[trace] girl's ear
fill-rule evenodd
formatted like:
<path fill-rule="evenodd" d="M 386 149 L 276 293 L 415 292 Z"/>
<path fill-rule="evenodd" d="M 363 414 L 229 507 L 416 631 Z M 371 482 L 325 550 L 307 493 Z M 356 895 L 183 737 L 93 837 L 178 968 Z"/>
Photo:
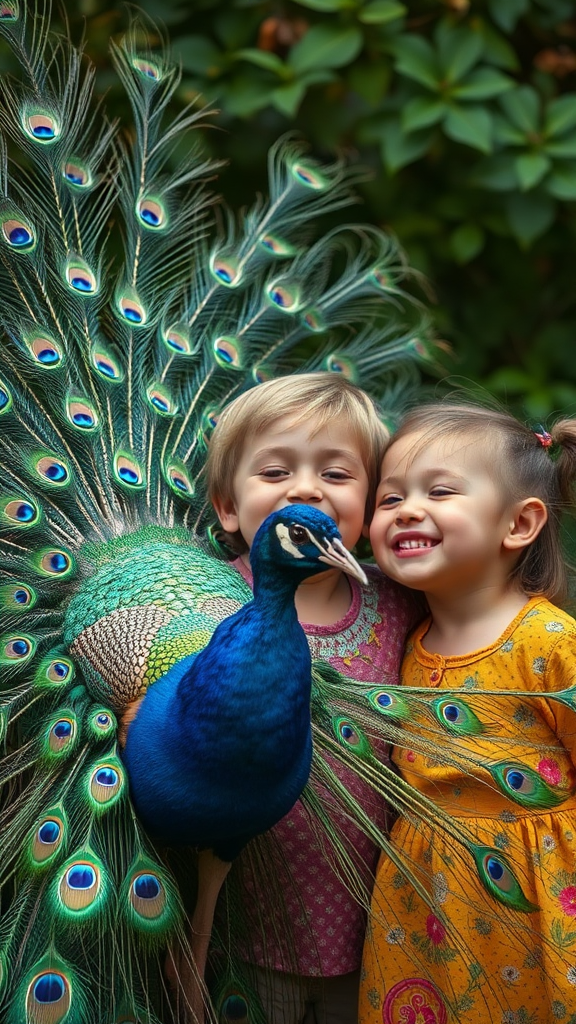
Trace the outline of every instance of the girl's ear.
<path fill-rule="evenodd" d="M 534 542 L 545 525 L 548 518 L 548 510 L 540 498 L 531 497 L 523 500 L 514 506 L 514 513 L 509 525 L 509 530 L 503 541 L 503 546 L 510 551 L 518 551 L 528 546 Z"/>
<path fill-rule="evenodd" d="M 222 528 L 228 533 L 236 533 L 239 529 L 239 520 L 235 504 L 232 498 L 222 498 L 218 497 L 213 499 L 213 505 Z"/>

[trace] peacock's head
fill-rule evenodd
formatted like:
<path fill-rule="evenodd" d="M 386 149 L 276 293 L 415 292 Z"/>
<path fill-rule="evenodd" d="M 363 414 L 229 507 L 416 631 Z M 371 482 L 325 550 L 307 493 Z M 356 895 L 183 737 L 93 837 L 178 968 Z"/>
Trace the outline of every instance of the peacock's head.
<path fill-rule="evenodd" d="M 326 571 L 327 567 L 336 568 L 354 577 L 363 584 L 367 584 L 367 577 L 359 564 L 343 545 L 337 526 L 331 518 L 314 506 L 294 504 L 274 512 L 262 523 L 254 539 L 250 556 L 255 575 L 267 565 L 285 570 L 301 579 Z"/>

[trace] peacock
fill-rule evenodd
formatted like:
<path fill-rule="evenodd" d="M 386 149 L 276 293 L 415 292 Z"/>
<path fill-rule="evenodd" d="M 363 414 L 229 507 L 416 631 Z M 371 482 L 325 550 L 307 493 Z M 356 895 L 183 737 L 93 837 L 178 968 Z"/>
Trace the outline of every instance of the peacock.
<path fill-rule="evenodd" d="M 211 1001 L 202 980 L 207 945 L 189 936 L 210 931 L 211 912 L 195 894 L 212 890 L 214 855 L 223 875 L 243 845 L 259 850 L 250 840 L 278 820 L 300 793 L 320 832 L 328 831 L 346 879 L 360 900 L 369 900 L 307 775 L 312 774 L 427 899 L 427 887 L 339 782 L 332 765 L 338 759 L 401 811 L 447 832 L 482 875 L 489 894 L 524 913 L 522 891 L 496 884 L 485 865 L 512 867 L 500 852 L 477 849 L 464 827 L 445 818 L 374 755 L 374 737 L 405 745 L 410 717 L 427 722 L 410 741 L 430 757 L 443 756 L 444 731 L 455 727 L 424 694 L 356 684 L 324 665 L 310 665 L 292 605 L 296 582 L 333 558 L 362 574 L 339 547 L 334 525 L 305 506 L 285 510 L 263 526 L 258 541 L 255 596 L 230 563 L 205 493 L 205 455 L 220 412 L 234 397 L 276 375 L 300 369 L 340 373 L 368 387 L 389 414 L 414 378 L 417 361 L 434 355 L 426 312 L 403 284 L 412 275 L 394 239 L 370 225 L 333 224 L 334 214 L 351 204 L 356 174 L 338 162 L 322 166 L 292 136 L 279 140 L 268 155 L 269 194 L 237 218 L 207 188 L 215 169 L 195 140 L 209 113 L 193 107 L 169 114 L 180 77 L 166 49 L 152 49 L 137 21 L 111 48 L 115 69 L 132 107 L 133 124 L 127 133 L 93 101 L 94 70 L 78 48 L 50 28 L 50 8 L 5 0 L 0 6 L 0 34 L 19 70 L 3 79 L 0 112 L 0 601 L 2 606 L 0 736 L 0 997 L 5 1024 L 167 1024 L 179 1018 L 165 975 L 166 960 L 193 973 L 211 1020 L 260 1022 L 258 1002 L 233 959 L 238 936 L 221 929 Z M 293 660 L 299 736 L 280 801 L 269 771 L 268 747 L 287 725 L 286 703 L 259 701 L 257 729 L 267 740 L 250 777 L 242 752 L 254 748 L 250 725 L 208 742 L 222 714 L 221 659 L 242 683 L 269 685 L 286 667 L 273 644 L 261 643 L 261 607 L 269 605 Z M 192 735 L 170 711 L 204 686 L 210 698 L 189 708 L 204 724 Z M 262 669 L 241 670 L 240 650 L 254 650 L 255 636 Z M 185 784 L 167 768 L 166 751 L 191 768 Z M 315 235 L 315 220 L 328 213 L 333 225 Z M 263 730 L 262 708 L 275 726 Z"/>
<path fill-rule="evenodd" d="M 190 107 L 170 118 L 168 107 L 180 79 L 166 52 L 151 51 L 137 22 L 111 49 L 115 67 L 132 107 L 134 124 L 127 135 L 92 100 L 94 70 L 68 38 L 51 33 L 49 9 L 8 2 L 0 7 L 0 31 L 20 69 L 2 82 L 0 170 L 0 270 L 2 338 L 0 353 L 0 541 L 2 636 L 0 871 L 0 985 L 3 1019 L 14 1024 L 175 1020 L 164 971 L 167 947 L 174 962 L 191 964 L 201 990 L 205 950 L 190 945 L 185 890 L 195 872 L 191 852 L 180 875 L 165 854 L 165 842 L 207 846 L 228 863 L 251 836 L 269 827 L 294 802 L 322 751 L 310 746 L 310 706 L 329 719 L 329 747 L 352 751 L 355 731 L 342 717 L 338 686 L 316 671 L 311 703 L 311 671 L 293 608 L 294 580 L 339 553 L 333 526 L 300 508 L 262 533 L 261 601 L 272 597 L 295 660 L 300 746 L 279 802 L 261 769 L 259 789 L 222 754 L 221 768 L 237 777 L 225 803 L 236 802 L 245 828 L 192 822 L 189 794 L 167 791 L 167 765 L 153 767 L 153 736 L 161 748 L 162 705 L 177 692 L 180 703 L 219 667 L 212 659 L 229 636 L 252 645 L 259 601 L 224 557 L 203 484 L 206 450 L 221 409 L 239 393 L 291 368 L 322 369 L 397 392 L 428 345 L 419 305 L 402 288 L 406 261 L 390 236 L 369 226 L 337 225 L 314 239 L 312 221 L 351 203 L 354 174 L 338 163 L 322 167 L 292 137 L 278 141 L 269 156 L 269 196 L 237 219 L 206 188 L 214 169 L 190 135 L 206 121 L 206 111 Z M 215 1008 L 222 1022 L 237 1015 L 239 996 L 226 985 L 234 976 L 228 965 Z M 297 547 L 316 538 L 296 574 L 286 550 L 271 543 L 281 528 Z M 188 759 L 186 735 L 165 735 L 164 749 Z M 194 780 L 206 815 L 206 787 L 217 789 L 214 769 Z M 266 682 L 283 667 L 272 645 L 261 668 Z M 269 711 L 286 727 L 286 704 Z M 207 765 L 208 737 L 197 761 Z M 199 857 L 200 892 L 204 889 L 202 852 Z"/>

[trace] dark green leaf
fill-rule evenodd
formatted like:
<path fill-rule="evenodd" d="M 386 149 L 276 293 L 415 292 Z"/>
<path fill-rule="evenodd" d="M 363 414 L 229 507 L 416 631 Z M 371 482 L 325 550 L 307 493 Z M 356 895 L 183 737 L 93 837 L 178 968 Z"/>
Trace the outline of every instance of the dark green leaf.
<path fill-rule="evenodd" d="M 554 197 L 561 200 L 572 200 L 576 199 L 576 161 L 570 164 L 566 164 L 557 166 L 547 180 L 545 186 L 548 193 Z"/>
<path fill-rule="evenodd" d="M 396 58 L 396 68 L 399 73 L 437 92 L 441 79 L 441 75 L 436 55 L 430 43 L 421 36 L 406 34 L 399 37 L 392 46 L 392 51 Z"/>
<path fill-rule="evenodd" d="M 528 246 L 548 229 L 553 222 L 555 210 L 555 205 L 552 199 L 543 194 L 531 195 L 514 194 L 507 199 L 507 214 L 510 226 L 515 236 L 523 246 Z"/>
<path fill-rule="evenodd" d="M 576 94 L 572 93 L 561 96 L 555 99 L 550 102 L 546 110 L 544 126 L 546 134 L 552 136 L 559 135 L 576 125 Z"/>
<path fill-rule="evenodd" d="M 576 157 L 576 134 L 554 142 L 548 142 L 544 148 L 546 153 L 551 157 L 561 159 L 571 159 Z"/>
<path fill-rule="evenodd" d="M 517 157 L 516 166 L 520 186 L 523 191 L 527 191 L 539 182 L 549 170 L 551 166 L 551 162 L 541 153 L 523 153 L 521 157 Z"/>
<path fill-rule="evenodd" d="M 480 163 L 473 171 L 473 182 L 479 186 L 494 191 L 511 191 L 517 188 L 518 180 L 516 171 L 515 158 L 510 154 L 498 154 Z"/>
<path fill-rule="evenodd" d="M 383 59 L 369 63 L 365 61 L 357 62 L 350 68 L 347 74 L 347 78 L 350 88 L 369 104 L 376 106 L 387 91 L 391 77 L 391 66 Z"/>
<path fill-rule="evenodd" d="M 443 123 L 443 128 L 446 134 L 455 141 L 467 144 L 483 152 L 487 153 L 491 151 L 492 120 L 488 111 L 481 107 L 465 106 L 467 107 L 452 107 Z"/>
<path fill-rule="evenodd" d="M 363 23 L 368 24 L 384 24 L 396 20 L 408 12 L 406 5 L 395 0 L 373 0 L 361 9 L 358 15 L 359 20 Z"/>
<path fill-rule="evenodd" d="M 476 224 L 468 223 L 460 226 L 454 231 L 450 237 L 450 246 L 457 263 L 461 264 L 465 264 L 469 262 L 480 252 L 484 244 L 484 231 Z"/>
<path fill-rule="evenodd" d="M 484 45 L 484 59 L 489 63 L 501 68 L 512 71 L 518 70 L 519 66 L 519 61 L 515 51 L 509 42 L 499 33 L 484 19 L 478 19 L 477 26 L 477 30 L 483 39 Z"/>
<path fill-rule="evenodd" d="M 493 137 L 495 142 L 504 146 L 520 146 L 525 147 L 527 144 L 527 138 L 524 132 L 515 127 L 511 122 L 501 115 L 497 113 L 493 116 Z"/>
<path fill-rule="evenodd" d="M 382 157 L 385 165 L 390 172 L 394 172 L 424 155 L 427 151 L 434 135 L 429 131 L 425 131 L 406 135 L 402 132 L 398 121 L 390 121 L 383 129 L 381 134 L 382 144 Z"/>
<path fill-rule="evenodd" d="M 411 100 L 402 111 L 401 122 L 403 131 L 407 133 L 430 126 L 437 123 L 445 116 L 448 108 L 443 101 L 433 96 L 419 96 Z"/>
<path fill-rule="evenodd" d="M 362 48 L 363 40 L 361 31 L 356 27 L 342 28 L 336 25 L 326 24 L 314 25 L 299 42 L 290 51 L 288 63 L 298 75 L 310 70 L 340 67 L 353 61 Z"/>
<path fill-rule="evenodd" d="M 455 27 L 447 20 L 443 20 L 438 26 L 435 35 L 439 50 L 439 60 L 444 79 L 451 84 L 458 82 L 469 72 L 478 61 L 483 50 L 483 41 L 480 35 L 467 24 L 462 26 Z"/>
<path fill-rule="evenodd" d="M 537 92 L 531 86 L 520 86 L 504 94 L 500 99 L 501 105 L 512 124 L 526 134 L 536 133 L 539 129 L 540 113 L 540 100 Z"/>
<path fill-rule="evenodd" d="M 262 81 L 243 75 L 238 75 L 229 84 L 223 96 L 223 104 L 226 110 L 230 114 L 242 117 L 247 117 L 268 105 L 269 99 L 266 91 L 262 87 Z"/>
<path fill-rule="evenodd" d="M 276 54 L 258 49 L 249 48 L 238 50 L 234 55 L 237 60 L 244 60 L 270 71 L 280 77 L 284 77 L 289 72 L 284 63 Z"/>
<path fill-rule="evenodd" d="M 503 93 L 514 86 L 514 81 L 494 68 L 482 67 L 472 71 L 461 83 L 451 90 L 451 95 L 455 98 L 461 100 L 480 100 L 492 98 Z"/>
<path fill-rule="evenodd" d="M 296 113 L 300 104 L 302 101 L 306 92 L 306 84 L 300 81 L 277 88 L 272 91 L 270 95 L 270 102 L 275 108 L 288 117 L 293 117 Z"/>
<path fill-rule="evenodd" d="M 497 25 L 506 32 L 510 32 L 514 29 L 519 18 L 528 11 L 530 5 L 529 0 L 490 0 L 489 5 L 491 16 Z"/>
<path fill-rule="evenodd" d="M 191 35 L 176 38 L 172 46 L 172 53 L 175 59 L 181 62 L 184 71 L 196 73 L 210 77 L 214 77 L 226 67 L 228 62 L 226 57 L 209 38 L 198 35 Z"/>
<path fill-rule="evenodd" d="M 538 184 L 549 170 L 551 166 L 551 162 L 549 158 L 541 153 L 525 153 L 516 158 L 516 169 L 520 186 L 523 191 L 528 191 Z"/>
<path fill-rule="evenodd" d="M 354 0 L 298 0 L 298 2 L 301 6 L 320 11 L 329 12 L 333 12 L 353 7 L 355 7 Z"/>

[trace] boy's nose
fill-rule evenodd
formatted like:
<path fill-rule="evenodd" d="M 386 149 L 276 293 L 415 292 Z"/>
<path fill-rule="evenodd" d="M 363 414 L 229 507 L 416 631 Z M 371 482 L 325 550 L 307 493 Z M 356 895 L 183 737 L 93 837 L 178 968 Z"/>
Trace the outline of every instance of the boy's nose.
<path fill-rule="evenodd" d="M 288 492 L 288 498 L 291 502 L 296 503 L 300 501 L 321 501 L 323 494 L 318 479 L 315 475 L 306 473 L 297 474 L 292 478 L 291 485 Z"/>

